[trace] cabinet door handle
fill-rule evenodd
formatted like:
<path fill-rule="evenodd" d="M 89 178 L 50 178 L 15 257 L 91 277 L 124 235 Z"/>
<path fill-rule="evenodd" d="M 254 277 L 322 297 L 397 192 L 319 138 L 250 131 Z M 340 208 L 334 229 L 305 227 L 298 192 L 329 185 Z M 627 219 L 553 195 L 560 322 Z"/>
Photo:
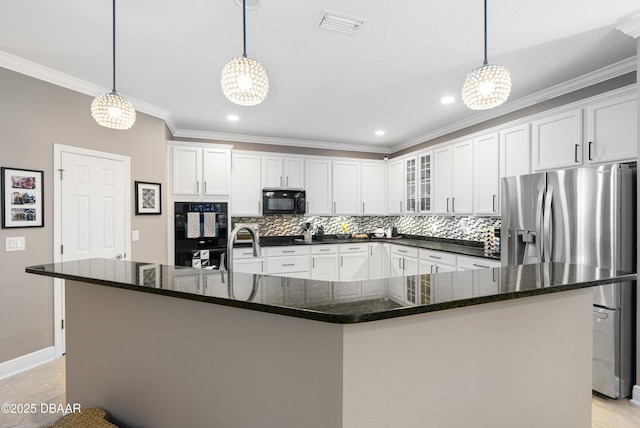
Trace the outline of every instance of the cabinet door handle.
<path fill-rule="evenodd" d="M 373 253 L 373 247 L 370 247 L 370 254 L 372 257 Z"/>
<path fill-rule="evenodd" d="M 428 257 L 435 259 L 441 259 L 443 258 L 439 256 L 435 256 L 431 255 Z"/>
<path fill-rule="evenodd" d="M 402 269 L 402 258 L 400 257 L 398 258 L 399 262 L 399 269 Z"/>
<path fill-rule="evenodd" d="M 336 203 L 334 200 L 333 205 L 333 212 L 335 215 L 336 211 Z"/>
<path fill-rule="evenodd" d="M 405 270 L 405 260 L 406 259 L 402 258 L 402 270 Z"/>
<path fill-rule="evenodd" d="M 323 251 L 329 251 L 331 250 L 327 248 L 326 249 L 322 249 L 318 250 L 322 252 Z"/>
<path fill-rule="evenodd" d="M 496 212 L 496 201 L 497 195 L 492 195 L 492 204 L 493 212 Z"/>
<path fill-rule="evenodd" d="M 286 187 L 289 187 L 289 178 L 287 175 L 286 180 Z"/>
<path fill-rule="evenodd" d="M 295 250 L 282 250 L 282 253 L 295 253 Z"/>
<path fill-rule="evenodd" d="M 365 204 L 363 201 L 362 206 L 362 212 L 364 215 L 365 211 Z"/>
<path fill-rule="evenodd" d="M 430 273 L 433 274 L 433 271 L 434 265 L 431 265 L 430 268 Z"/>
<path fill-rule="evenodd" d="M 343 266 L 343 256 L 341 256 L 340 259 L 341 259 L 340 264 L 340 266 Z"/>
<path fill-rule="evenodd" d="M 204 192 L 206 195 L 207 191 L 207 183 L 208 182 L 204 181 Z"/>
<path fill-rule="evenodd" d="M 436 269 L 436 273 L 440 272 L 439 271 L 439 266 L 436 265 L 435 267 Z"/>
<path fill-rule="evenodd" d="M 593 160 L 592 155 L 592 150 L 593 142 L 591 141 L 589 141 L 588 152 L 588 158 L 589 160 Z"/>
<path fill-rule="evenodd" d="M 199 190 L 199 181 L 196 181 L 196 192 L 197 194 L 200 193 Z"/>
<path fill-rule="evenodd" d="M 576 163 L 578 163 L 578 150 L 579 144 L 575 144 L 574 149 L 574 158 Z"/>
<path fill-rule="evenodd" d="M 307 201 L 306 204 L 306 210 L 308 214 L 309 211 L 309 201 Z"/>
<path fill-rule="evenodd" d="M 407 250 L 398 250 L 398 252 L 403 253 L 407 253 Z"/>
<path fill-rule="evenodd" d="M 359 247 L 349 247 L 348 250 L 359 250 Z"/>
<path fill-rule="evenodd" d="M 476 267 L 483 268 L 489 268 L 489 266 L 481 265 L 473 263 L 472 265 Z"/>
<path fill-rule="evenodd" d="M 283 178 L 284 177 L 280 176 L 280 186 L 283 187 Z"/>
<path fill-rule="evenodd" d="M 404 212 L 403 211 L 402 209 L 403 207 L 403 201 L 400 201 L 400 213 Z"/>
<path fill-rule="evenodd" d="M 448 214 L 449 210 L 449 202 L 450 198 L 446 198 L 446 211 Z"/>
<path fill-rule="evenodd" d="M 261 211 L 260 201 L 259 200 L 257 201 L 258 207 L 258 213 L 262 212 Z"/>
<path fill-rule="evenodd" d="M 295 263 L 287 263 L 285 264 L 280 265 L 284 267 L 287 266 L 295 266 Z"/>
<path fill-rule="evenodd" d="M 316 258 L 312 257 L 312 269 L 316 268 L 315 267 L 315 259 Z"/>
<path fill-rule="evenodd" d="M 451 212 L 454 213 L 455 213 L 455 198 L 452 198 L 452 207 Z"/>

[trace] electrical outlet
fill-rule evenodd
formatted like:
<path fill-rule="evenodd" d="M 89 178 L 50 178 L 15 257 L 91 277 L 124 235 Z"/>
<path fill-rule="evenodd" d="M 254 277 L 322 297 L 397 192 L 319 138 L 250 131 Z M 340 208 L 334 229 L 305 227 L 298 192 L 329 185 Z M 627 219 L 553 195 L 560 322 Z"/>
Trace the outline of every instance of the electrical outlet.
<path fill-rule="evenodd" d="M 6 240 L 6 244 L 5 248 L 6 252 L 20 251 L 24 251 L 26 248 L 26 244 L 25 237 L 7 237 Z"/>

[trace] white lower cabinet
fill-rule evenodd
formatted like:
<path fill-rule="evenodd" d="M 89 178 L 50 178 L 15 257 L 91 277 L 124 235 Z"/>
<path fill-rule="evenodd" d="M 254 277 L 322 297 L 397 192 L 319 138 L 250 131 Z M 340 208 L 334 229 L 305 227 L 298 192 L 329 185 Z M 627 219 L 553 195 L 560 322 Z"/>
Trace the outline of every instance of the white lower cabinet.
<path fill-rule="evenodd" d="M 278 276 L 302 278 L 310 278 L 310 260 L 309 256 L 310 252 L 308 246 L 284 246 L 280 247 L 267 247 L 266 274 L 277 274 Z"/>
<path fill-rule="evenodd" d="M 311 248 L 311 271 L 310 275 L 311 279 L 314 279 L 326 281 L 337 281 L 339 278 L 339 274 L 338 245 L 318 245 Z"/>
<path fill-rule="evenodd" d="M 389 271 L 390 265 L 390 245 L 385 243 L 370 243 L 369 246 L 369 262 L 368 260 L 369 272 L 368 279 L 376 279 L 387 278 L 391 275 Z"/>
<path fill-rule="evenodd" d="M 368 243 L 364 243 L 362 244 L 341 244 L 339 251 L 339 277 L 340 281 L 355 281 L 368 279 L 369 274 Z"/>
<path fill-rule="evenodd" d="M 484 258 L 468 256 L 458 255 L 457 258 L 457 266 L 458 270 L 465 270 L 484 269 L 497 267 L 501 267 L 501 262 L 497 260 L 492 260 Z"/>
<path fill-rule="evenodd" d="M 451 253 L 424 249 L 419 249 L 420 270 L 420 274 L 426 274 L 448 272 L 456 271 L 456 255 Z"/>
<path fill-rule="evenodd" d="M 252 248 L 233 248 L 233 272 L 239 272 L 256 274 L 260 274 L 264 273 L 264 257 L 254 257 Z"/>

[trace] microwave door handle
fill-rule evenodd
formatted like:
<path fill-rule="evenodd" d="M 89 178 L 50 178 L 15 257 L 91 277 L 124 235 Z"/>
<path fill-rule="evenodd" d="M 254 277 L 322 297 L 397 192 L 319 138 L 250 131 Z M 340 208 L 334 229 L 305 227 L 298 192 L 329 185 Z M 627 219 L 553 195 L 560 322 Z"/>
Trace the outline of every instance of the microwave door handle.
<path fill-rule="evenodd" d="M 552 209 L 553 195 L 554 189 L 552 185 L 548 185 L 547 194 L 545 200 L 545 205 L 543 217 L 544 249 L 545 261 L 552 261 L 553 232 L 552 223 Z"/>

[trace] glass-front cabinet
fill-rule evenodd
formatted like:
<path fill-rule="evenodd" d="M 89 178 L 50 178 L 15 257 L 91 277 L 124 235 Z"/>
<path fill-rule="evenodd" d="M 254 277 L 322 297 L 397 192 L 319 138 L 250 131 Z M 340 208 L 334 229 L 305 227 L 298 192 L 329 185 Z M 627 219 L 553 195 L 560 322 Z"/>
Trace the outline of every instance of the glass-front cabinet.
<path fill-rule="evenodd" d="M 415 157 L 405 159 L 405 213 L 428 213 L 432 212 L 432 151 L 422 153 Z"/>

